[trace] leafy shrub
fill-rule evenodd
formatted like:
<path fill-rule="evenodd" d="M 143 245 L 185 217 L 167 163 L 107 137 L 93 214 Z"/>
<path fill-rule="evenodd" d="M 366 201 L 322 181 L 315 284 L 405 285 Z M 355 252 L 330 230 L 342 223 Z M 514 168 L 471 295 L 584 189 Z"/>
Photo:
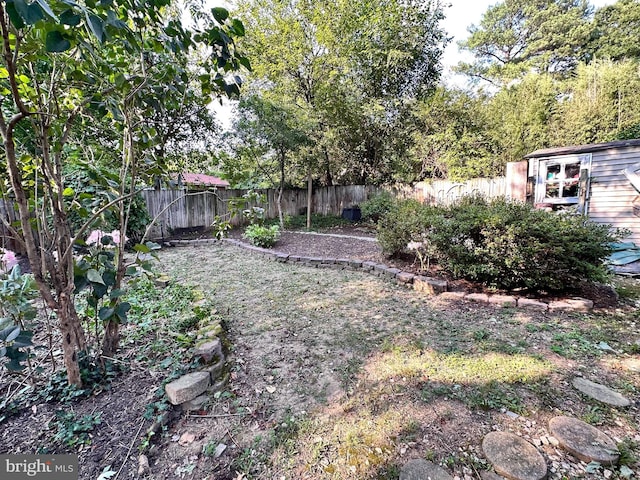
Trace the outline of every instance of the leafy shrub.
<path fill-rule="evenodd" d="M 395 200 L 391 193 L 385 191 L 371 197 L 360 205 L 362 218 L 365 221 L 369 221 L 376 223 L 390 211 L 394 206 Z"/>
<path fill-rule="evenodd" d="M 412 241 L 426 244 L 443 269 L 454 276 L 480 282 L 493 287 L 509 289 L 522 288 L 551 291 L 569 288 L 584 280 L 597 281 L 606 280 L 608 274 L 604 261 L 611 252 L 609 244 L 619 238 L 619 232 L 611 232 L 608 226 L 588 222 L 582 215 L 561 214 L 534 209 L 529 205 L 497 200 L 490 202 L 474 197 L 463 199 L 451 207 L 426 207 L 415 201 L 400 201 L 378 224 L 378 241 L 386 254 L 393 255 L 404 251 Z"/>
<path fill-rule="evenodd" d="M 248 226 L 242 236 L 247 239 L 256 246 L 267 248 L 272 247 L 278 239 L 280 234 L 278 225 L 273 225 L 269 227 L 254 224 Z"/>
<path fill-rule="evenodd" d="M 410 242 L 421 242 L 426 240 L 425 236 L 433 223 L 437 222 L 440 212 L 436 207 L 425 206 L 416 200 L 410 199 L 394 202 L 390 210 L 379 219 L 377 233 L 377 240 L 386 256 L 393 256 L 402 253 Z"/>
<path fill-rule="evenodd" d="M 588 222 L 582 215 L 561 214 L 534 209 L 529 205 L 498 200 L 489 202 L 476 198 L 467 198 L 446 210 L 443 219 L 429 236 L 439 253 L 440 261 L 444 268 L 455 276 L 481 282 L 494 287 L 511 289 L 521 287 L 533 290 L 561 290 L 585 280 L 599 281 L 607 279 L 607 270 L 603 262 L 611 251 L 608 245 L 618 237 L 610 232 L 609 227 Z"/>

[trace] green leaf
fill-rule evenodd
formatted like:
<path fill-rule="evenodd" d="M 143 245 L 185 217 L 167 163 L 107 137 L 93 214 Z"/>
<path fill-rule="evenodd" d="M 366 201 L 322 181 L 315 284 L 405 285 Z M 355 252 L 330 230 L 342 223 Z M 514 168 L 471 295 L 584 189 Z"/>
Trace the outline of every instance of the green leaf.
<path fill-rule="evenodd" d="M 105 284 L 102 277 L 99 272 L 94 269 L 91 269 L 87 271 L 87 278 L 90 282 L 99 284 L 103 285 Z"/>
<path fill-rule="evenodd" d="M 229 17 L 229 13 L 228 12 L 225 8 L 219 7 L 213 7 L 211 11 L 215 19 L 218 23 L 224 23 L 225 20 Z"/>
<path fill-rule="evenodd" d="M 13 1 L 8 1 L 6 5 L 6 9 L 10 19 L 15 28 L 20 29 L 24 28 L 26 25 L 22 19 L 22 18 L 18 12 L 16 7 Z"/>
<path fill-rule="evenodd" d="M 11 331 L 7 337 L 6 336 L 5 342 L 11 342 L 15 340 L 20 334 L 21 330 L 19 326 L 15 326 L 15 328 Z"/>
<path fill-rule="evenodd" d="M 122 322 L 126 322 L 127 320 L 127 314 L 130 309 L 131 309 L 131 305 L 127 302 L 122 302 L 117 306 L 116 310 L 116 314 L 118 317 Z"/>
<path fill-rule="evenodd" d="M 34 346 L 32 342 L 33 332 L 24 331 L 14 340 L 13 345 L 14 348 L 21 348 Z"/>
<path fill-rule="evenodd" d="M 60 31 L 56 30 L 51 31 L 47 32 L 45 44 L 47 52 L 63 52 L 71 48 L 71 44 L 69 40 L 65 38 Z M 68 196 L 64 193 L 63 191 L 63 195 Z"/>
<path fill-rule="evenodd" d="M 72 26 L 78 26 L 81 21 L 81 17 L 77 14 L 71 9 L 68 9 L 61 13 L 60 18 L 60 22 L 65 25 Z"/>
<path fill-rule="evenodd" d="M 66 187 L 63 191 L 63 196 L 67 197 L 71 197 L 75 195 L 75 193 L 74 189 L 70 187 Z"/>
<path fill-rule="evenodd" d="M 115 289 L 110 292 L 110 299 L 113 300 L 118 298 L 125 294 L 125 290 L 121 289 Z"/>
<path fill-rule="evenodd" d="M 87 25 L 90 31 L 100 42 L 104 42 L 104 26 L 103 22 L 101 18 L 95 15 L 89 14 L 87 13 L 86 17 L 87 21 Z"/>
<path fill-rule="evenodd" d="M 20 327 L 16 325 L 10 325 L 2 330 L 0 333 L 0 340 L 8 343 L 14 340 L 20 333 Z"/>
<path fill-rule="evenodd" d="M 105 321 L 109 319 L 113 316 L 115 312 L 115 308 L 105 307 L 101 307 L 98 313 L 98 317 L 101 321 Z"/>
<path fill-rule="evenodd" d="M 235 33 L 239 36 L 244 36 L 245 34 L 245 28 L 243 24 L 240 20 L 236 19 L 233 19 L 232 23 L 232 27 L 231 27 Z"/>
<path fill-rule="evenodd" d="M 135 251 L 142 253 L 148 253 L 152 250 L 146 245 L 141 244 L 137 244 L 133 247 Z"/>
<path fill-rule="evenodd" d="M 32 25 L 36 23 L 40 20 L 44 19 L 44 13 L 41 7 L 37 3 L 30 4 L 25 1 L 21 0 L 13 0 L 16 9 L 23 21 L 28 25 Z"/>
<path fill-rule="evenodd" d="M 108 286 L 112 286 L 115 285 L 116 277 L 116 272 L 114 271 L 105 271 L 103 275 L 104 284 Z"/>
<path fill-rule="evenodd" d="M 57 22 L 59 21 L 58 17 L 55 14 L 51 8 L 45 0 L 36 0 L 36 1 L 40 6 L 44 12 Z"/>

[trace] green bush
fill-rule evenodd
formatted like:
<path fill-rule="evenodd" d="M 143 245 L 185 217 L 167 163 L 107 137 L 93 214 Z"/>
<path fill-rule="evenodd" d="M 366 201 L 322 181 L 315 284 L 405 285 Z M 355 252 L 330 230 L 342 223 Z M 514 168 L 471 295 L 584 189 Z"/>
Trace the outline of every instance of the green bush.
<path fill-rule="evenodd" d="M 378 223 L 377 236 L 378 242 L 382 249 L 384 254 L 388 256 L 394 256 L 402 253 L 410 242 L 421 242 L 426 240 L 425 236 L 440 217 L 441 213 L 437 208 L 424 205 L 417 200 L 409 199 L 395 202 L 389 211 L 381 217 Z"/>
<path fill-rule="evenodd" d="M 267 248 L 272 247 L 278 239 L 280 234 L 278 225 L 273 225 L 268 227 L 255 224 L 248 226 L 243 234 L 243 237 L 249 240 L 253 244 L 260 247 Z"/>
<path fill-rule="evenodd" d="M 423 242 L 430 247 L 442 268 L 455 277 L 477 281 L 492 287 L 508 289 L 523 288 L 535 291 L 556 291 L 570 288 L 585 280 L 602 281 L 609 275 L 604 262 L 611 252 L 609 243 L 619 239 L 619 234 L 611 232 L 608 226 L 593 224 L 580 215 L 548 212 L 534 209 L 529 205 L 498 200 L 490 202 L 477 198 L 466 198 L 448 208 L 425 207 L 415 202 L 401 202 L 379 222 L 378 241 L 387 255 L 401 253 L 409 242 Z"/>
<path fill-rule="evenodd" d="M 360 205 L 362 218 L 363 221 L 369 221 L 376 223 L 390 211 L 394 207 L 395 199 L 389 192 L 385 191 L 371 197 Z"/>

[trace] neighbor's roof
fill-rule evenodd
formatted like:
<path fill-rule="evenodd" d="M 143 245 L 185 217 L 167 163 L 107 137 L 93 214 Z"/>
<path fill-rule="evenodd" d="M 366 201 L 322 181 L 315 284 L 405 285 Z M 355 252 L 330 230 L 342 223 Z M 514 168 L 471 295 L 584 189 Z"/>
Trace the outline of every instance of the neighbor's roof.
<path fill-rule="evenodd" d="M 560 147 L 556 147 L 537 150 L 523 157 L 526 159 L 543 157 L 569 154 L 586 153 L 599 151 L 618 148 L 640 146 L 640 139 L 634 139 L 630 140 L 623 140 L 604 143 L 591 144 L 575 146 Z"/>
<path fill-rule="evenodd" d="M 220 178 L 213 176 L 203 174 L 187 173 L 181 173 L 182 183 L 185 185 L 197 185 L 201 186 L 224 187 L 229 187 L 230 183 Z M 173 179 L 177 177 L 177 175 L 172 175 Z"/>

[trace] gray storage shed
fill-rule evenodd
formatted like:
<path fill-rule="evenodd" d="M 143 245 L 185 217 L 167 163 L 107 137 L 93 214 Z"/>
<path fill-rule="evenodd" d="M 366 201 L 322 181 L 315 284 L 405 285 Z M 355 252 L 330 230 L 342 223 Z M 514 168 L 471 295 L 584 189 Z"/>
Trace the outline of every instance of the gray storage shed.
<path fill-rule="evenodd" d="M 527 155 L 529 180 L 534 185 L 532 193 L 535 206 L 557 209 L 576 206 L 579 211 L 586 213 L 590 220 L 615 227 L 628 229 L 633 233 L 624 241 L 631 241 L 640 246 L 640 139 L 576 146 L 543 149 L 535 151 Z"/>

